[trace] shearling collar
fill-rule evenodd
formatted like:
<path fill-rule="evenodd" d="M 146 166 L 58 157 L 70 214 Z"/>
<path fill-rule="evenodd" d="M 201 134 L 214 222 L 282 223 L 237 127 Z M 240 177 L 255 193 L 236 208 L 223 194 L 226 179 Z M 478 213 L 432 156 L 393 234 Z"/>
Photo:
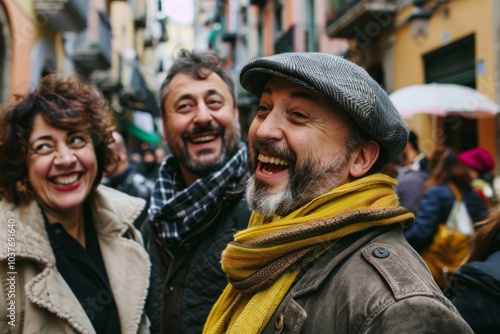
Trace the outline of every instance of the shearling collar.
<path fill-rule="evenodd" d="M 44 224 L 41 211 L 37 202 L 33 201 L 26 205 L 16 206 L 12 203 L 0 201 L 0 221 L 5 226 L 9 223 L 14 223 L 14 229 L 15 247 L 10 247 L 15 249 L 16 258 L 30 259 L 45 266 L 55 266 L 55 259 Z M 145 200 L 131 197 L 121 192 L 101 185 L 90 196 L 92 215 L 97 233 L 101 236 L 110 237 L 120 236 L 129 230 L 144 208 Z M 0 260 L 7 259 L 9 229 L 3 227 L 0 231 Z"/>

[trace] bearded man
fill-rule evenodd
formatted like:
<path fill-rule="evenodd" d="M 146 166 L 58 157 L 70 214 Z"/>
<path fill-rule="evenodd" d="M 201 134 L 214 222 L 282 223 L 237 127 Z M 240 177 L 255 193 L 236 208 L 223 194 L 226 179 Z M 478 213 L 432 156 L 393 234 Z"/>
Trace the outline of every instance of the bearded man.
<path fill-rule="evenodd" d="M 472 333 L 469 327 L 439 289 L 421 258 L 406 241 L 403 235 L 403 227 L 414 220 L 413 214 L 399 205 L 394 190 L 395 180 L 378 172 L 381 168 L 404 150 L 408 139 L 408 129 L 401 116 L 390 101 L 385 91 L 360 67 L 340 57 L 318 53 L 287 53 L 253 60 L 241 70 L 240 80 L 243 87 L 260 99 L 257 114 L 249 130 L 249 166 L 251 177 L 248 182 L 247 199 L 253 212 L 248 229 L 237 233 L 222 255 L 222 265 L 230 283 L 215 305 L 204 327 L 204 333 L 427 333 L 437 331 L 447 333 Z"/>
<path fill-rule="evenodd" d="M 226 286 L 227 280 L 220 266 L 220 258 L 222 251 L 233 236 L 234 232 L 246 228 L 251 215 L 244 197 L 244 188 L 248 175 L 247 148 L 240 140 L 240 127 L 233 80 L 228 72 L 224 71 L 221 60 L 215 53 L 180 50 L 163 83 L 160 92 L 161 114 L 164 134 L 171 153 L 161 165 L 153 192 L 149 211 L 150 229 L 145 231 L 148 251 L 152 264 L 151 282 L 147 308 L 147 312 L 152 324 L 151 329 L 152 333 L 187 334 L 199 334 L 213 305 Z"/>

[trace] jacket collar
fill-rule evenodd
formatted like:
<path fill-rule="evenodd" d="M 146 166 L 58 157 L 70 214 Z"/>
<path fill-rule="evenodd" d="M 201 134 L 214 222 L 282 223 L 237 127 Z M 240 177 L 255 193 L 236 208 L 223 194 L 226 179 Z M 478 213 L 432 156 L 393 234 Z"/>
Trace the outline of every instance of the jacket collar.
<path fill-rule="evenodd" d="M 16 257 L 28 259 L 38 262 L 45 266 L 55 266 L 55 258 L 45 228 L 40 208 L 37 202 L 33 201 L 26 205 L 16 206 L 12 203 L 0 201 L 0 221 L 7 223 L 12 223 L 16 245 L 15 247 Z M 134 222 L 140 215 L 146 204 L 144 200 L 131 197 L 119 191 L 100 185 L 90 196 L 92 215 L 98 236 L 114 237 L 121 236 L 130 229 Z M 7 258 L 8 238 L 0 238 L 0 260 Z"/>
<path fill-rule="evenodd" d="M 92 214 L 109 280 L 117 306 L 123 333 L 134 333 L 138 332 L 149 284 L 150 264 L 147 253 L 140 244 L 142 241 L 140 236 L 131 225 L 139 217 L 145 206 L 145 200 L 132 197 L 110 188 L 100 186 L 90 195 Z M 15 242 L 16 259 L 25 259 L 39 263 L 42 271 L 27 283 L 25 287 L 26 295 L 31 302 L 66 320 L 78 332 L 92 331 L 92 326 L 80 304 L 55 268 L 55 258 L 47 234 L 40 209 L 36 201 L 16 207 L 11 203 L 0 201 L 0 221 L 13 222 Z M 7 259 L 8 238 L 4 237 L 0 241 L 0 261 Z M 120 237 L 127 233 L 132 233 L 132 238 L 140 243 L 133 242 Z"/>
<path fill-rule="evenodd" d="M 55 266 L 55 259 L 47 234 L 43 220 L 42 213 L 36 201 L 33 201 L 27 205 L 16 206 L 12 203 L 0 201 L 0 221 L 9 224 L 9 234 L 15 238 L 15 253 L 17 259 L 26 259 L 31 260 L 46 266 Z M 7 258 L 8 242 L 8 238 L 0 238 L 0 260 L 4 260 Z"/>

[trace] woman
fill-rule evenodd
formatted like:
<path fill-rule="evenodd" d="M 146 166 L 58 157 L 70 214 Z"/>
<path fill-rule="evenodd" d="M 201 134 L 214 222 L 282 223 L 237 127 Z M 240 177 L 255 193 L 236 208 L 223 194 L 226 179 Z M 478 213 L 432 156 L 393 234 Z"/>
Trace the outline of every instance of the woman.
<path fill-rule="evenodd" d="M 490 172 L 494 169 L 494 159 L 488 151 L 481 147 L 477 147 L 472 149 L 461 152 L 457 155 L 458 159 L 466 168 L 472 180 L 472 187 L 481 197 L 487 206 L 488 207 L 492 207 L 498 203 L 493 186 L 494 175 Z"/>
<path fill-rule="evenodd" d="M 464 265 L 457 270 L 453 277 L 451 287 L 447 290 L 446 294 L 476 334 L 483 333 L 500 333 L 500 207 L 497 206 L 485 221 L 477 224 L 478 229 L 472 239 L 471 251 Z"/>
<path fill-rule="evenodd" d="M 464 166 L 458 162 L 456 152 L 449 148 L 442 148 L 435 151 L 428 162 L 429 175 L 427 180 L 424 184 L 424 192 L 416 218 L 415 222 L 408 227 L 405 231 L 405 236 L 414 249 L 421 254 L 429 248 L 439 228 L 440 224 L 445 224 L 450 213 L 456 198 L 454 191 L 456 189 L 462 197 L 472 221 L 475 222 L 485 219 L 488 213 L 486 206 L 480 197 L 471 187 L 471 179 Z M 447 278 L 433 271 L 434 277 L 442 289 L 447 285 Z M 431 264 L 427 263 L 432 268 Z"/>
<path fill-rule="evenodd" d="M 140 236 L 133 226 L 145 208 L 145 201 L 99 185 L 105 166 L 113 165 L 114 153 L 108 146 L 112 141 L 112 121 L 105 101 L 101 95 L 91 88 L 73 79 L 64 79 L 52 75 L 43 78 L 35 90 L 23 97 L 18 97 L 19 101 L 0 114 L 0 222 L 2 222 L 0 244 L 1 277 L 5 292 L 0 292 L 0 332 L 55 333 L 135 333 L 148 331 L 148 321 L 143 312 L 148 286 L 150 264 Z"/>

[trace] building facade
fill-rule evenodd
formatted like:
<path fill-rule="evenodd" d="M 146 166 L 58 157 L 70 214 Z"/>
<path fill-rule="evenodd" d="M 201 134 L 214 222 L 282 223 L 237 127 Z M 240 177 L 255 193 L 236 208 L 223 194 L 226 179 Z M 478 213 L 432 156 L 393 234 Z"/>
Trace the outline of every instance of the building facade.
<path fill-rule="evenodd" d="M 500 29 L 496 13 L 500 4 L 494 0 L 320 0 L 285 1 L 280 0 L 198 0 L 198 2 L 211 3 L 210 15 L 204 17 L 203 24 L 206 34 L 208 47 L 221 55 L 237 77 L 242 66 L 255 57 L 285 52 L 319 51 L 344 56 L 361 66 L 389 93 L 411 85 L 434 83 L 448 83 L 471 87 L 494 101 L 499 102 L 499 83 L 500 67 L 497 53 Z M 446 145 L 460 151 L 480 146 L 488 150 L 495 158 L 499 156 L 498 116 L 482 117 L 473 113 L 466 116 L 457 114 L 439 115 L 418 114 L 405 119 L 408 124 L 420 137 L 423 149 L 430 155 L 436 147 Z M 256 102 L 238 86 L 240 106 L 251 115 L 253 106 Z"/>
<path fill-rule="evenodd" d="M 64 75 L 77 75 L 81 80 L 91 84 L 100 89 L 108 100 L 116 118 L 118 128 L 126 135 L 130 135 L 131 142 L 144 142 L 159 143 L 159 133 L 154 121 L 159 115 L 156 95 L 158 64 L 155 52 L 159 44 L 166 41 L 165 25 L 161 17 L 155 16 L 158 0 L 130 0 L 126 1 L 106 0 L 4 0 L 0 5 L 0 23 L 2 27 L 0 38 L 0 70 L 2 74 L 0 84 L 0 102 L 4 105 L 13 101 L 14 94 L 25 94 L 44 76 L 53 73 Z M 148 129 L 142 129 L 144 121 L 138 124 L 134 116 L 135 111 L 149 114 L 152 124 Z"/>
<path fill-rule="evenodd" d="M 394 54 L 394 90 L 414 84 L 431 83 L 449 83 L 472 87 L 492 100 L 498 101 L 498 88 L 495 84 L 498 80 L 498 65 L 499 59 L 497 49 L 499 38 L 495 34 L 498 19 L 494 12 L 500 4 L 496 1 L 485 0 L 481 1 L 465 0 L 454 1 L 426 1 L 423 6 L 431 16 L 427 18 L 423 32 L 412 30 L 411 16 L 419 8 L 412 4 L 398 11 L 395 33 Z M 486 148 L 493 156 L 498 157 L 497 132 L 497 117 L 451 116 L 416 115 L 407 120 L 408 124 L 421 134 L 427 151 L 432 152 L 433 148 L 440 145 L 450 146 L 459 151 L 479 146 Z"/>
<path fill-rule="evenodd" d="M 330 37 L 341 37 L 348 38 L 350 42 L 349 58 L 366 69 L 389 93 L 411 85 L 434 83 L 444 83 L 457 84 L 473 88 L 494 101 L 499 101 L 498 89 L 497 85 L 499 72 L 498 44 L 500 40 L 498 34 L 498 18 L 494 14 L 500 5 L 497 1 L 491 0 L 476 1 L 468 0 L 330 0 L 327 12 L 327 32 Z M 436 147 L 445 145 L 460 151 L 477 146 L 485 147 L 497 160 L 498 154 L 498 116 L 480 117 L 472 113 L 467 116 L 461 115 L 440 115 L 418 114 L 406 119 L 409 126 L 419 135 L 422 147 L 429 155 Z"/>

